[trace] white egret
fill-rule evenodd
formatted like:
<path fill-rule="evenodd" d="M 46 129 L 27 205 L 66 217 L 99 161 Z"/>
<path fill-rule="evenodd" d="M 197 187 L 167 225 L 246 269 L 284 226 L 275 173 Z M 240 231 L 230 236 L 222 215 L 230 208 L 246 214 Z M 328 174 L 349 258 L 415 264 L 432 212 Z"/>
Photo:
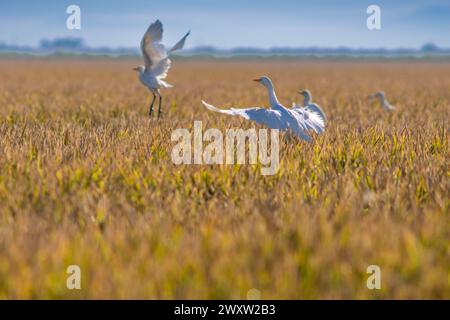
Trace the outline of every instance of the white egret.
<path fill-rule="evenodd" d="M 202 100 L 203 105 L 210 110 L 221 113 L 240 116 L 244 118 L 264 125 L 272 129 L 278 129 L 284 131 L 289 130 L 299 137 L 306 141 L 311 141 L 311 138 L 308 133 L 308 127 L 304 119 L 300 114 L 285 107 L 278 101 L 272 82 L 268 77 L 264 76 L 254 80 L 262 84 L 268 90 L 270 107 L 269 109 L 261 107 L 257 107 L 242 109 L 233 108 L 225 110 L 217 108 L 214 106 L 209 104 Z"/>
<path fill-rule="evenodd" d="M 294 103 L 292 107 L 292 110 L 298 113 L 303 118 L 305 123 L 309 129 L 314 131 L 319 134 L 323 133 L 325 128 L 325 124 L 327 119 L 325 114 L 318 104 L 312 103 L 312 96 L 309 90 L 306 89 L 298 92 L 304 96 L 303 107 Z"/>
<path fill-rule="evenodd" d="M 144 58 L 145 66 L 138 66 L 133 69 L 139 72 L 139 78 L 142 84 L 146 86 L 153 94 L 153 99 L 150 106 L 149 115 L 151 117 L 153 113 L 153 106 L 157 95 L 159 97 L 158 118 L 161 114 L 161 109 L 162 99 L 159 88 L 169 88 L 173 86 L 162 80 L 166 78 L 168 71 L 171 65 L 171 61 L 168 56 L 171 53 L 184 47 L 185 41 L 190 32 L 189 32 L 170 49 L 167 51 L 165 47 L 161 42 L 163 33 L 163 28 L 162 24 L 159 20 L 158 20 L 149 26 L 141 41 L 140 47 Z"/>
<path fill-rule="evenodd" d="M 386 98 L 384 92 L 381 91 L 369 96 L 369 99 L 372 100 L 377 98 L 379 99 L 382 106 L 385 110 L 391 111 L 395 110 L 395 106 L 391 105 Z"/>

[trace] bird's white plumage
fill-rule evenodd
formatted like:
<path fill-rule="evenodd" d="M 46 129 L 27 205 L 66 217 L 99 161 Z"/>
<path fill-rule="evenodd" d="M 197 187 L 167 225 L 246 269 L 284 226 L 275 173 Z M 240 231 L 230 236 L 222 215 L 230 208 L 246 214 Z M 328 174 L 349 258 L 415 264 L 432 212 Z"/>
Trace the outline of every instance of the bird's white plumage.
<path fill-rule="evenodd" d="M 156 77 L 159 80 L 163 79 L 167 77 L 168 70 L 170 69 L 171 65 L 171 61 L 167 56 L 165 59 L 161 60 L 152 68 L 152 72 Z"/>
<path fill-rule="evenodd" d="M 303 107 L 299 104 L 297 105 L 293 104 L 291 109 L 303 115 L 308 118 L 311 118 L 311 123 L 312 121 L 315 125 L 319 125 L 322 128 L 321 133 L 324 129 L 327 121 L 327 117 L 320 106 L 312 101 L 312 96 L 311 92 L 307 89 L 298 92 L 303 96 Z M 320 120 L 317 120 L 315 116 L 319 116 Z M 317 130 L 313 130 L 319 133 Z"/>
<path fill-rule="evenodd" d="M 308 107 L 303 108 L 293 103 L 292 110 L 295 112 L 303 119 L 303 121 L 309 130 L 312 130 L 318 134 L 320 134 L 324 132 L 325 128 L 325 120 L 322 114 L 321 114 L 316 110 L 318 109 L 312 109 Z"/>
<path fill-rule="evenodd" d="M 168 72 L 171 66 L 171 61 L 169 58 L 169 54 L 184 47 L 186 39 L 190 33 L 190 31 L 169 50 L 167 51 L 165 47 L 161 42 L 163 37 L 163 28 L 162 23 L 158 20 L 157 20 L 148 27 L 141 41 L 140 45 L 145 64 L 145 66 L 141 66 L 134 68 L 139 74 L 140 82 L 150 90 L 153 95 L 153 99 L 150 105 L 149 112 L 149 116 L 151 117 L 153 113 L 153 107 L 157 96 L 159 96 L 158 118 L 161 114 L 162 97 L 159 90 L 161 88 L 169 88 L 173 86 L 163 80 L 167 77 Z"/>
<path fill-rule="evenodd" d="M 172 86 L 164 81 L 171 66 L 171 61 L 169 58 L 169 54 L 184 47 L 185 41 L 187 37 L 190 33 L 189 32 L 168 51 L 166 50 L 165 46 L 161 43 L 163 35 L 163 24 L 158 20 L 149 26 L 142 39 L 140 47 L 144 58 L 145 68 L 139 69 L 140 77 L 141 82 L 152 91 L 156 91 L 160 88 L 166 88 Z"/>
<path fill-rule="evenodd" d="M 278 129 L 282 130 L 287 129 L 287 125 L 282 119 L 280 111 L 257 107 L 241 109 L 237 108 L 224 109 L 220 109 L 202 100 L 203 105 L 210 110 L 213 111 L 225 114 L 244 117 L 244 119 L 253 121 L 266 126 L 273 129 Z"/>
<path fill-rule="evenodd" d="M 264 125 L 272 129 L 277 129 L 285 131 L 290 131 L 299 137 L 306 141 L 311 141 L 311 138 L 307 132 L 312 128 L 305 118 L 299 113 L 290 109 L 286 108 L 278 102 L 271 80 L 267 77 L 260 77 L 259 82 L 267 88 L 269 95 L 270 109 L 256 107 L 252 108 L 240 109 L 235 108 L 227 109 L 220 109 L 203 101 L 204 106 L 210 110 L 230 115 L 240 116 L 244 118 Z"/>
<path fill-rule="evenodd" d="M 183 48 L 185 43 L 186 38 L 190 35 L 190 31 L 188 32 L 183 37 L 183 38 L 176 43 L 169 51 L 169 53 Z"/>
<path fill-rule="evenodd" d="M 388 111 L 392 111 L 395 110 L 395 106 L 391 105 L 387 99 L 386 100 L 385 93 L 381 91 L 369 96 L 370 99 L 374 99 L 378 98 L 383 108 Z"/>
<path fill-rule="evenodd" d="M 303 103 L 303 107 L 299 104 L 297 105 L 293 104 L 292 110 L 296 112 L 302 116 L 305 120 L 305 122 L 309 129 L 314 131 L 319 134 L 324 132 L 326 123 L 327 122 L 327 118 L 324 112 L 318 104 L 312 102 L 312 93 L 306 89 L 299 92 L 304 98 Z"/>
<path fill-rule="evenodd" d="M 141 41 L 141 50 L 144 58 L 145 64 L 146 69 L 150 69 L 161 60 L 167 57 L 166 51 L 164 45 L 159 42 L 162 40 L 163 31 L 163 27 L 161 22 L 158 20 L 150 25 L 144 35 Z"/>

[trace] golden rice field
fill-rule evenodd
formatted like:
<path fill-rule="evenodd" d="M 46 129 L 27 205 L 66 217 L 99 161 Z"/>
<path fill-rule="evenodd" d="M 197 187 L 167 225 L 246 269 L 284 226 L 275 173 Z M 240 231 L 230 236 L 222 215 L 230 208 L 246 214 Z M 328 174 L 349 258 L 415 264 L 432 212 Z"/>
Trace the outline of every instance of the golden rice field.
<path fill-rule="evenodd" d="M 251 288 L 259 289 L 262 299 L 354 298 L 359 299 L 450 298 L 450 173 L 449 156 L 450 62 L 364 62 L 283 60 L 175 60 L 167 81 L 176 87 L 163 91 L 165 117 L 159 121 L 146 118 L 151 97 L 132 69 L 140 60 L 0 60 L 0 298 L 24 299 L 81 298 L 206 299 L 245 299 Z M 193 120 L 202 120 L 204 129 L 251 128 L 253 123 L 211 112 L 200 105 L 201 98 L 220 107 L 267 106 L 267 95 L 264 88 L 250 79 L 266 74 L 272 78 L 280 101 L 287 105 L 299 100 L 298 89 L 308 88 L 328 115 L 329 122 L 325 133 L 309 144 L 295 139 L 281 139 L 280 170 L 274 176 L 262 176 L 257 165 L 174 165 L 171 160 L 171 132 L 177 128 L 193 128 Z M 398 109 L 391 115 L 367 99 L 367 95 L 381 89 Z M 81 267 L 81 290 L 68 290 L 66 267 L 75 264 Z M 368 265 L 378 265 L 381 270 L 381 290 L 369 290 L 366 285 Z"/>

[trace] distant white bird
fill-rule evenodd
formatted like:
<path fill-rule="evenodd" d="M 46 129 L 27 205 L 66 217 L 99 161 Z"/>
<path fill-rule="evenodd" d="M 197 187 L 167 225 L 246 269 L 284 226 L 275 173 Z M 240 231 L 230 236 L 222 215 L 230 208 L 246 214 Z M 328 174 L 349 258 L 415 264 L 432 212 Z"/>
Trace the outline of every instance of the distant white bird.
<path fill-rule="evenodd" d="M 166 78 L 168 71 L 171 65 L 171 61 L 168 56 L 171 53 L 184 47 L 185 41 L 190 33 L 189 32 L 169 50 L 167 51 L 165 47 L 161 42 L 163 33 L 163 28 L 162 24 L 159 20 L 158 20 L 149 26 L 142 39 L 140 45 L 146 66 L 139 66 L 134 68 L 134 70 L 138 71 L 140 81 L 152 92 L 153 96 L 149 111 L 149 116 L 151 117 L 153 113 L 153 107 L 156 97 L 159 96 L 158 118 L 161 114 L 161 110 L 162 98 L 159 89 L 162 88 L 169 88 L 173 86 L 162 80 Z"/>
<path fill-rule="evenodd" d="M 214 106 L 209 104 L 202 100 L 205 107 L 213 111 L 226 114 L 240 116 L 248 120 L 254 121 L 260 124 L 262 124 L 272 129 L 278 129 L 284 131 L 290 131 L 307 142 L 311 141 L 311 138 L 308 133 L 308 127 L 303 117 L 298 113 L 281 105 L 276 96 L 271 80 L 268 77 L 264 76 L 254 80 L 260 83 L 267 88 L 269 96 L 270 109 L 259 107 L 240 109 L 232 108 L 227 110 L 219 109 Z"/>
<path fill-rule="evenodd" d="M 304 96 L 303 107 L 294 103 L 291 109 L 299 114 L 300 114 L 308 128 L 309 129 L 314 131 L 319 134 L 323 133 L 325 128 L 325 124 L 327 120 L 326 116 L 320 106 L 312 102 L 312 96 L 309 90 L 306 89 L 298 92 Z"/>
<path fill-rule="evenodd" d="M 385 97 L 385 93 L 381 91 L 369 96 L 369 99 L 372 100 L 377 98 L 379 99 L 382 106 L 385 110 L 391 111 L 395 110 L 395 106 L 391 105 Z"/>

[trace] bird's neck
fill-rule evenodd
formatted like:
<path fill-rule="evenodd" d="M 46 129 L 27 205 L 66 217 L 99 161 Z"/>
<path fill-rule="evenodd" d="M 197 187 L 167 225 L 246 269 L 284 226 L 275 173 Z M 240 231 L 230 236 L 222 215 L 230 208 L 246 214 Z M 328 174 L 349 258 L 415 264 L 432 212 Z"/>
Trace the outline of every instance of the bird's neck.
<path fill-rule="evenodd" d="M 304 96 L 303 105 L 306 106 L 310 104 L 311 102 L 311 97 L 309 95 L 305 95 L 307 96 Z"/>
<path fill-rule="evenodd" d="M 269 97 L 269 101 L 271 106 L 278 105 L 279 103 L 274 89 L 273 86 L 268 86 L 267 88 Z"/>

